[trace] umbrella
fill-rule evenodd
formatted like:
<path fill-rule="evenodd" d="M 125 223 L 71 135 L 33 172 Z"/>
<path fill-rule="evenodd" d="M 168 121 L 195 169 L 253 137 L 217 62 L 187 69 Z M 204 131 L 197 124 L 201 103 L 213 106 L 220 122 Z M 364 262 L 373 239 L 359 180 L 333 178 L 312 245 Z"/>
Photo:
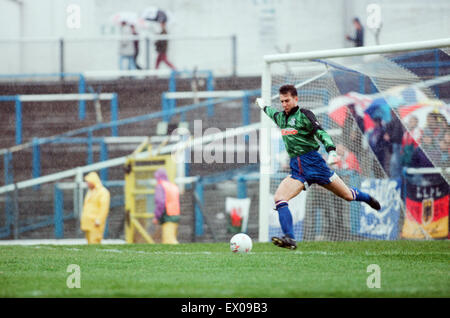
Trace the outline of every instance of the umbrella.
<path fill-rule="evenodd" d="M 427 118 L 428 114 L 433 112 L 442 114 L 446 119 L 448 124 L 450 121 L 450 105 L 447 105 L 438 100 L 430 100 L 430 103 L 423 103 L 411 105 L 401 106 L 398 110 L 400 117 L 404 123 L 408 122 L 410 117 L 415 116 L 418 120 L 418 126 L 422 128 L 426 126 L 427 122 Z M 436 103 L 440 102 L 440 105 Z"/>
<path fill-rule="evenodd" d="M 365 95 L 352 92 L 334 98 L 330 100 L 328 107 L 328 113 L 330 117 L 339 125 L 343 127 L 348 114 L 348 106 L 354 103 L 356 113 L 362 117 L 364 117 L 364 111 L 369 104 L 371 103 L 372 99 Z"/>
<path fill-rule="evenodd" d="M 116 24 L 120 24 L 123 22 L 125 22 L 129 24 L 134 24 L 138 21 L 138 17 L 137 13 L 129 11 L 121 11 L 123 12 L 118 12 L 112 15 L 111 18 L 112 22 Z"/>
<path fill-rule="evenodd" d="M 390 96 L 395 97 L 404 101 L 404 104 L 414 104 L 419 103 L 428 99 L 428 98 L 424 92 L 423 92 L 418 88 L 411 86 L 400 85 L 389 89 L 385 91 L 386 95 Z"/>
<path fill-rule="evenodd" d="M 149 21 L 155 21 L 161 22 L 157 20 L 158 18 L 158 14 L 161 10 L 160 11 L 157 7 L 151 6 L 149 7 L 148 7 L 142 11 L 141 18 L 142 18 Z"/>
<path fill-rule="evenodd" d="M 119 24 L 119 25 L 123 22 L 134 25 L 142 24 L 142 19 L 140 19 L 137 13 L 130 11 L 121 11 L 123 12 L 118 12 L 112 15 L 111 17 L 111 21 L 115 24 Z"/>
<path fill-rule="evenodd" d="M 162 10 L 154 6 L 149 6 L 143 10 L 140 16 L 143 20 L 151 22 L 156 22 L 160 23 L 165 22 L 166 26 L 173 25 L 174 23 L 174 16 L 171 11 Z"/>
<path fill-rule="evenodd" d="M 373 119 L 380 119 L 387 123 L 391 121 L 392 118 L 391 113 L 391 109 L 398 107 L 404 103 L 403 99 L 391 96 L 386 97 L 388 98 L 381 97 L 374 99 L 367 109 L 364 111 Z"/>

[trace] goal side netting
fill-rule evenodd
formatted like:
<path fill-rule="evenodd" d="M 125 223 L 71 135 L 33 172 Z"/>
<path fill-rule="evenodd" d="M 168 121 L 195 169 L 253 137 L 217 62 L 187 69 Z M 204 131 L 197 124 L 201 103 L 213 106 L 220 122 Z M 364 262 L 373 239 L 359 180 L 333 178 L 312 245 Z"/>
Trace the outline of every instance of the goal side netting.
<path fill-rule="evenodd" d="M 331 135 L 341 160 L 333 169 L 349 187 L 355 187 L 372 195 L 380 201 L 382 208 L 379 212 L 360 202 L 347 202 L 315 183 L 290 201 L 289 207 L 293 215 L 294 229 L 297 240 L 321 240 L 416 239 L 448 238 L 449 193 L 450 102 L 450 39 L 397 45 L 346 49 L 265 56 L 265 67 L 262 79 L 262 97 L 281 111 L 278 88 L 286 83 L 298 87 L 299 106 L 313 111 L 324 129 Z M 277 212 L 274 208 L 273 196 L 279 184 L 290 173 L 289 160 L 279 131 L 268 117 L 261 112 L 261 127 L 260 154 L 261 158 L 259 240 L 265 242 L 273 236 L 282 235 Z M 319 151 L 326 160 L 327 154 L 322 145 Z"/>

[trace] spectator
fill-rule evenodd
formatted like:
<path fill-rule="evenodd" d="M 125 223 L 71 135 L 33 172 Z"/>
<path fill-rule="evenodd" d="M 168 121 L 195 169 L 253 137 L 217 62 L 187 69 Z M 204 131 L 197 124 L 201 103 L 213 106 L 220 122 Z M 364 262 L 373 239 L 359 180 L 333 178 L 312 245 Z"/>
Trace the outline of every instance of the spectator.
<path fill-rule="evenodd" d="M 369 143 L 376 157 L 384 170 L 386 171 L 385 155 L 385 151 L 387 144 L 383 137 L 386 131 L 383 126 L 381 118 L 375 118 L 374 121 L 375 126 L 371 132 L 370 132 L 368 137 Z"/>
<path fill-rule="evenodd" d="M 159 23 L 161 27 L 161 29 L 165 29 L 168 21 L 168 14 L 164 11 L 156 7 L 151 6 L 144 10 L 143 15 L 144 19 L 150 21 Z"/>
<path fill-rule="evenodd" d="M 165 12 L 162 10 L 158 9 L 155 21 L 160 23 L 161 29 L 162 30 L 166 29 L 166 26 L 168 19 L 166 12 Z"/>
<path fill-rule="evenodd" d="M 448 126 L 443 138 L 439 141 L 440 155 L 439 166 L 445 168 L 449 166 L 450 166 L 450 126 Z"/>
<path fill-rule="evenodd" d="M 388 146 L 389 151 L 391 154 L 389 162 L 389 173 L 390 177 L 396 179 L 401 177 L 402 168 L 401 163 L 401 148 L 403 133 L 404 133 L 403 126 L 401 122 L 397 116 L 394 111 L 391 110 L 391 120 L 386 126 L 386 131 L 383 137 L 386 142 Z"/>
<path fill-rule="evenodd" d="M 166 63 L 171 69 L 175 70 L 175 68 L 172 63 L 169 62 L 167 58 L 168 41 L 166 40 L 157 40 L 155 44 L 158 54 L 155 68 L 158 69 L 159 65 L 162 61 Z M 161 35 L 166 35 L 167 33 L 166 29 L 165 28 L 165 24 L 160 25 L 162 28 Z"/>
<path fill-rule="evenodd" d="M 85 197 L 81 220 L 81 230 L 85 233 L 88 244 L 97 244 L 101 243 L 110 206 L 110 193 L 102 184 L 97 172 L 91 172 L 84 177 L 89 189 Z"/>
<path fill-rule="evenodd" d="M 365 131 L 365 129 L 364 118 L 356 112 L 355 105 L 356 104 L 350 104 L 348 107 L 349 110 L 351 114 L 354 118 L 358 126 L 358 127 L 361 131 L 363 134 Z"/>
<path fill-rule="evenodd" d="M 430 112 L 427 116 L 426 126 L 424 129 L 424 135 L 428 135 L 430 136 L 436 141 L 442 138 L 444 134 L 447 124 L 446 118 L 441 113 L 437 112 Z"/>
<path fill-rule="evenodd" d="M 434 130 L 434 135 L 437 140 L 441 140 L 445 135 L 448 130 L 448 125 L 446 117 L 441 113 L 439 112 L 435 113 L 433 114 L 435 114 L 435 118 L 436 126 Z"/>
<path fill-rule="evenodd" d="M 425 128 L 423 135 L 421 139 L 420 147 L 416 147 L 413 153 L 411 161 L 411 167 L 434 167 L 433 163 L 438 158 L 434 155 L 437 150 L 438 145 L 434 138 L 432 129 Z"/>
<path fill-rule="evenodd" d="M 133 44 L 134 42 L 134 53 L 133 60 L 136 67 L 136 69 L 140 70 L 142 69 L 138 64 L 137 60 L 139 53 L 139 39 L 134 39 Z M 138 34 L 134 25 L 132 23 L 131 27 L 132 35 L 134 36 L 138 36 Z"/>
<path fill-rule="evenodd" d="M 162 244 L 178 244 L 177 236 L 179 219 L 180 219 L 180 207 L 179 190 L 177 185 L 168 181 L 166 170 L 162 168 L 156 171 L 154 175 L 157 182 L 155 189 L 154 199 L 155 203 L 155 209 L 153 223 L 156 224 L 161 224 L 162 230 Z"/>
<path fill-rule="evenodd" d="M 346 39 L 353 42 L 355 47 L 360 47 L 364 46 L 364 30 L 362 25 L 357 17 L 356 16 L 353 20 L 353 24 L 355 29 L 355 36 L 354 38 L 350 37 L 352 36 L 346 35 Z"/>
<path fill-rule="evenodd" d="M 336 165 L 338 169 L 348 170 L 352 170 L 361 173 L 359 163 L 354 153 L 347 149 L 344 145 L 340 144 L 339 143 L 336 147 L 336 151 L 340 158 Z"/>
<path fill-rule="evenodd" d="M 357 112 L 354 104 L 349 104 L 348 109 L 350 114 L 346 118 L 344 124 L 343 131 L 343 135 L 348 137 L 344 139 L 347 141 L 346 146 L 353 153 L 357 154 L 359 161 L 362 161 L 364 155 L 363 148 L 363 135 L 365 131 L 365 126 L 363 117 L 359 114 Z"/>
<path fill-rule="evenodd" d="M 407 125 L 407 129 L 404 133 L 402 137 L 401 161 L 402 166 L 410 166 L 413 152 L 418 146 L 423 133 L 421 128 L 418 125 L 418 118 L 413 115 L 409 119 Z"/>
<path fill-rule="evenodd" d="M 434 165 L 438 166 L 441 159 L 440 141 L 443 140 L 448 126 L 446 119 L 441 113 L 436 112 L 432 112 L 427 115 L 427 119 L 426 126 L 423 131 L 423 135 L 421 145 L 422 149 L 428 160 L 432 162 Z"/>
<path fill-rule="evenodd" d="M 120 40 L 119 51 L 119 55 L 120 57 L 119 62 L 119 67 L 122 71 L 124 68 L 123 63 L 126 59 L 128 63 L 127 68 L 129 70 L 136 69 L 136 66 L 134 62 L 135 50 L 133 40 L 130 40 L 129 37 L 132 36 L 132 30 L 130 26 L 124 21 L 121 24 L 121 35 L 122 39 Z"/>

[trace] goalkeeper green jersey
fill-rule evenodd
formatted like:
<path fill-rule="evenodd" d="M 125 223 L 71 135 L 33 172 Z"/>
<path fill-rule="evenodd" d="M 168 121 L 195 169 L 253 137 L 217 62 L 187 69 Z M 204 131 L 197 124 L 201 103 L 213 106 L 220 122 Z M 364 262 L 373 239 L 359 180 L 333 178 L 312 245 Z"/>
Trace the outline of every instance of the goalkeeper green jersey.
<path fill-rule="evenodd" d="M 276 124 L 281 130 L 282 138 L 288 154 L 291 158 L 296 157 L 311 151 L 316 151 L 321 147 L 317 141 L 316 138 L 324 145 L 327 152 L 337 149 L 336 148 L 330 136 L 320 125 L 313 112 L 303 108 L 295 107 L 287 114 L 267 105 L 264 109 L 264 111 Z"/>

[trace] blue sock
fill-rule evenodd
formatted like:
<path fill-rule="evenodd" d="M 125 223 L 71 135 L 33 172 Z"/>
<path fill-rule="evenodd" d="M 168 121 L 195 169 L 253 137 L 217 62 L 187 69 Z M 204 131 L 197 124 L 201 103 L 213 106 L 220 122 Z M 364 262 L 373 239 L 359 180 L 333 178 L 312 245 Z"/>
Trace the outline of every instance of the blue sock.
<path fill-rule="evenodd" d="M 353 200 L 356 201 L 362 201 L 367 203 L 370 201 L 370 197 L 367 193 L 363 192 L 356 188 L 351 188 L 351 191 L 353 196 Z"/>
<path fill-rule="evenodd" d="M 294 233 L 293 230 L 293 222 L 291 213 L 288 207 L 288 203 L 285 201 L 281 201 L 281 200 L 276 202 L 276 208 L 278 212 L 279 216 L 279 221 L 281 225 L 282 230 L 285 235 L 291 237 L 289 238 L 295 239 Z"/>

